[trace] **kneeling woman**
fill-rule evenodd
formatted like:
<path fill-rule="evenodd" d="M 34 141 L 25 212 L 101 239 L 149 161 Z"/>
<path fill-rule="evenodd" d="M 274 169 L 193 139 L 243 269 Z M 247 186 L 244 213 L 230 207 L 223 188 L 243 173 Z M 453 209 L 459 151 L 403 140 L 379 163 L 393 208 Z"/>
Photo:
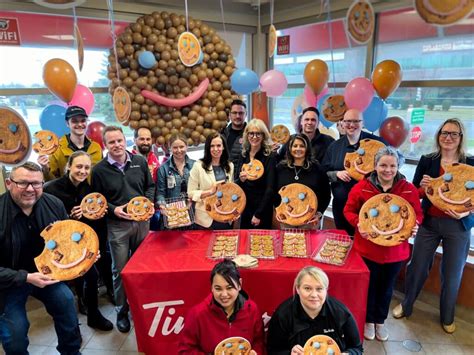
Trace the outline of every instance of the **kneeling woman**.
<path fill-rule="evenodd" d="M 269 355 L 289 354 L 294 355 L 304 355 L 303 347 L 308 339 L 316 335 L 324 334 L 334 339 L 343 353 L 348 354 L 362 354 L 363 351 L 357 326 L 353 316 L 343 303 L 327 295 L 329 283 L 328 276 L 319 268 L 312 266 L 307 266 L 299 272 L 294 282 L 294 290 L 296 294 L 288 299 L 279 306 L 272 317 L 269 326 L 267 350 Z"/>
<path fill-rule="evenodd" d="M 235 263 L 229 259 L 216 264 L 211 273 L 211 293 L 199 304 L 190 309 L 187 315 L 184 329 L 179 344 L 179 354 L 213 354 L 216 346 L 225 338 L 237 336 L 246 338 L 251 344 L 253 350 L 250 355 L 263 354 L 263 323 L 261 314 L 255 303 L 251 301 L 242 289 L 242 280 Z"/>

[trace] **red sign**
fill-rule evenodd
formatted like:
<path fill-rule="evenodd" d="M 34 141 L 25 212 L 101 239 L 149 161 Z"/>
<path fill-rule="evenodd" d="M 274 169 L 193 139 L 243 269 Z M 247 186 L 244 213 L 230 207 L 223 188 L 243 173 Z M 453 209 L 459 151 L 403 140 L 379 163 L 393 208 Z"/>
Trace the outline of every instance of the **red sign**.
<path fill-rule="evenodd" d="M 289 54 L 290 52 L 290 36 L 288 35 L 284 36 L 281 36 L 277 38 L 277 55 L 282 55 Z"/>
<path fill-rule="evenodd" d="M 410 142 L 413 143 L 417 143 L 421 137 L 422 133 L 421 128 L 418 126 L 416 126 L 412 128 L 410 138 Z"/>
<path fill-rule="evenodd" d="M 16 18 L 0 18 L 0 45 L 21 45 L 20 36 L 18 22 Z"/>

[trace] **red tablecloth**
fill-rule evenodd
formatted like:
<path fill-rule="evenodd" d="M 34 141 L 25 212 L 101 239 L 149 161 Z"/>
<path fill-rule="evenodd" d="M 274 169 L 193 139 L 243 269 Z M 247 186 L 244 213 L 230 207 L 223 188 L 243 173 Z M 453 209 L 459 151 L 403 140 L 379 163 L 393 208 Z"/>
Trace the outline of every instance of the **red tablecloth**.
<path fill-rule="evenodd" d="M 210 271 L 216 262 L 208 259 L 206 255 L 211 235 L 210 231 L 187 231 L 183 232 L 158 232 L 149 234 L 124 269 L 122 274 L 135 326 L 138 350 L 150 354 L 177 354 L 177 345 L 187 312 L 191 307 L 204 299 L 210 292 Z M 356 251 L 352 250 L 344 266 L 340 267 L 316 262 L 308 258 L 303 259 L 279 257 L 275 260 L 260 260 L 257 268 L 241 270 L 243 282 L 242 286 L 263 312 L 265 324 L 280 303 L 292 295 L 293 282 L 298 270 L 307 265 L 315 265 L 325 270 L 330 279 L 329 294 L 343 302 L 352 312 L 357 322 L 362 338 L 366 312 L 366 302 L 369 279 L 369 272 L 363 261 Z M 245 253 L 247 242 L 248 230 L 240 232 L 239 253 Z M 317 245 L 318 235 L 324 232 L 312 232 L 311 237 L 313 247 Z"/>

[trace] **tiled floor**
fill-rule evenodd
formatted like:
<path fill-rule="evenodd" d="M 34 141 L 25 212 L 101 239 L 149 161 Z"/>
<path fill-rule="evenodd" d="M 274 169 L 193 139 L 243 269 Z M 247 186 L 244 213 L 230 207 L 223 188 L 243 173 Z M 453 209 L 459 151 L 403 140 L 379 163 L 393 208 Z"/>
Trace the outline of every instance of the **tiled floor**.
<path fill-rule="evenodd" d="M 389 341 L 383 343 L 375 340 L 364 342 L 365 354 L 374 355 L 395 355 L 418 354 L 441 355 L 474 354 L 474 310 L 468 310 L 458 306 L 456 322 L 458 331 L 451 335 L 446 334 L 439 325 L 439 313 L 437 307 L 433 306 L 438 300 L 432 295 L 422 295 L 423 302 L 418 300 L 413 315 L 408 319 L 395 320 L 390 314 L 386 323 L 390 332 Z M 122 334 L 114 327 L 114 331 L 108 332 L 94 331 L 86 325 L 86 317 L 80 314 L 81 330 L 83 338 L 83 344 L 82 353 L 86 355 L 93 354 L 101 355 L 114 354 L 138 354 L 136 344 L 134 328 L 127 334 Z M 28 304 L 31 327 L 29 332 L 30 340 L 29 354 L 45 354 L 50 355 L 57 354 L 55 349 L 56 343 L 56 337 L 52 322 L 41 303 L 33 299 Z M 112 305 L 108 304 L 105 298 L 100 298 L 102 314 L 115 323 L 115 313 Z M 407 339 L 415 340 L 421 343 L 422 349 L 417 353 L 412 353 L 404 348 L 402 342 Z M 391 309 L 397 304 L 401 295 L 396 293 L 392 302 Z"/>

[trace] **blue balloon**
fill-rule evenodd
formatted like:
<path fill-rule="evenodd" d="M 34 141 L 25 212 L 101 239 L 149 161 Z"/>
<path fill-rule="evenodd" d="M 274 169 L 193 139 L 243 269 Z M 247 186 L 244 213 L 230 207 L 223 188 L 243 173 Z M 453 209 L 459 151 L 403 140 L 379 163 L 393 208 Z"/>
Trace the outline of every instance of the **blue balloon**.
<path fill-rule="evenodd" d="M 69 128 L 66 124 L 65 118 L 66 108 L 59 105 L 51 104 L 44 108 L 40 115 L 39 119 L 40 125 L 43 130 L 49 130 L 55 133 L 59 137 L 60 137 L 70 132 Z"/>
<path fill-rule="evenodd" d="M 243 69 L 238 69 L 232 74 L 231 79 L 231 85 L 232 89 L 239 94 L 243 95 L 247 95 L 256 90 L 259 86 L 259 79 L 256 73 L 252 70 L 245 68 L 241 68 Z"/>
<path fill-rule="evenodd" d="M 156 59 L 153 53 L 149 51 L 144 51 L 139 54 L 138 61 L 140 65 L 141 66 L 146 69 L 149 69 L 153 67 L 156 63 Z"/>
<path fill-rule="evenodd" d="M 200 54 L 200 56 L 197 63 L 195 64 L 201 64 L 203 62 L 204 56 L 203 51 L 201 51 Z"/>
<path fill-rule="evenodd" d="M 363 113 L 363 119 L 365 128 L 372 132 L 378 130 L 383 122 L 387 118 L 388 112 L 388 107 L 384 101 L 378 97 L 374 96 L 370 104 Z"/>
<path fill-rule="evenodd" d="M 319 121 L 327 128 L 331 127 L 331 126 L 335 123 L 327 120 L 326 120 L 322 112 L 323 105 L 326 100 L 329 96 L 332 96 L 330 94 L 326 94 L 318 100 L 317 104 L 317 108 L 319 112 Z"/>

